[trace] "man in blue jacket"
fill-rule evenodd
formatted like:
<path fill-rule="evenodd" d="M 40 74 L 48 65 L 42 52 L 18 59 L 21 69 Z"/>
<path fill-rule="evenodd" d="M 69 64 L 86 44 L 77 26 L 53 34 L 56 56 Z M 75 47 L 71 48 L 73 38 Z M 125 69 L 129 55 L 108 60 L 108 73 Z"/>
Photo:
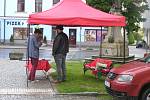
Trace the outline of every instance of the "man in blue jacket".
<path fill-rule="evenodd" d="M 31 70 L 29 74 L 28 80 L 33 81 L 35 80 L 35 76 L 36 70 L 38 64 L 39 56 L 39 48 L 42 44 L 42 36 L 41 38 L 42 34 L 42 33 L 40 29 L 35 29 L 34 34 L 28 37 L 28 41 L 27 52 L 28 55 L 26 55 L 30 58 L 32 66 Z"/>
<path fill-rule="evenodd" d="M 57 27 L 56 25 L 56 30 L 57 36 L 55 38 L 53 43 L 52 54 L 54 56 L 55 64 L 56 62 L 57 74 L 57 80 L 54 81 L 54 83 L 58 83 L 62 82 L 66 80 L 66 66 L 65 62 L 66 60 L 66 56 L 69 51 L 69 44 L 68 37 L 63 31 L 63 27 L 62 25 L 58 25 Z"/>

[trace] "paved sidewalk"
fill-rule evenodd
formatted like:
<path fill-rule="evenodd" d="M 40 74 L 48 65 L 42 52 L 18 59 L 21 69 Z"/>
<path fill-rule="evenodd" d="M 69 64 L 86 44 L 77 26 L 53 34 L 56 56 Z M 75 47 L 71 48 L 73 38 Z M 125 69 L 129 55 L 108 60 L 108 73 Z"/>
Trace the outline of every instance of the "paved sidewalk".
<path fill-rule="evenodd" d="M 0 60 L 0 80 L 1 78 L 0 85 L 0 100 L 98 100 L 96 97 L 92 96 L 80 96 L 62 95 L 56 95 L 56 93 L 51 85 L 49 80 L 45 78 L 45 76 L 42 71 L 37 71 L 36 77 L 39 81 L 35 83 L 30 83 L 29 81 L 29 87 L 27 87 L 26 80 L 26 70 L 24 66 L 25 65 L 25 61 L 12 60 Z"/>

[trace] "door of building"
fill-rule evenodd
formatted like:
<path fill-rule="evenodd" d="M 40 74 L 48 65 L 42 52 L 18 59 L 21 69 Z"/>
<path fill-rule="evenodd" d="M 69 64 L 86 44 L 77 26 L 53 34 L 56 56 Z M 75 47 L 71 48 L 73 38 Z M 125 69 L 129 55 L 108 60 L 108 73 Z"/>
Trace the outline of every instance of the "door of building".
<path fill-rule="evenodd" d="M 69 29 L 69 46 L 74 47 L 76 47 L 76 34 L 77 30 L 75 29 Z"/>

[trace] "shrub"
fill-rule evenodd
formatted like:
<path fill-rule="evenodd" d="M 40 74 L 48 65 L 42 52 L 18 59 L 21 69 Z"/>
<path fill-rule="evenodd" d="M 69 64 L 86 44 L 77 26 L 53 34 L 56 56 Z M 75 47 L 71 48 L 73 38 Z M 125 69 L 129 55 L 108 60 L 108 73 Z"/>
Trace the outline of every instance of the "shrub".
<path fill-rule="evenodd" d="M 46 45 L 47 43 L 47 39 L 45 35 L 43 41 Z"/>
<path fill-rule="evenodd" d="M 10 37 L 10 42 L 14 42 L 14 38 L 12 34 Z"/>

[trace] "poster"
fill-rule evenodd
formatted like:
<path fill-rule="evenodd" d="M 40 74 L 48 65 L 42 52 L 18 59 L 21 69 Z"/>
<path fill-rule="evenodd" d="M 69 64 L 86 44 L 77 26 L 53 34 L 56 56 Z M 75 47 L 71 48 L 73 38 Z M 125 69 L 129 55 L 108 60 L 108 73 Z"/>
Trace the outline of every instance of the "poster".
<path fill-rule="evenodd" d="M 104 40 L 106 35 L 107 35 L 107 31 L 105 30 L 104 29 L 101 33 L 101 30 L 97 30 L 96 37 L 96 41 L 101 41 L 102 40 L 103 41 Z M 101 36 L 102 34 L 102 38 Z"/>
<path fill-rule="evenodd" d="M 107 35 L 107 30 L 102 30 L 102 33 L 100 29 L 86 29 L 85 32 L 85 41 L 91 41 L 98 42 L 102 40 L 103 41 L 104 40 L 106 35 Z M 102 34 L 102 38 L 101 36 Z"/>
<path fill-rule="evenodd" d="M 96 41 L 96 30 L 85 30 L 85 41 Z"/>

